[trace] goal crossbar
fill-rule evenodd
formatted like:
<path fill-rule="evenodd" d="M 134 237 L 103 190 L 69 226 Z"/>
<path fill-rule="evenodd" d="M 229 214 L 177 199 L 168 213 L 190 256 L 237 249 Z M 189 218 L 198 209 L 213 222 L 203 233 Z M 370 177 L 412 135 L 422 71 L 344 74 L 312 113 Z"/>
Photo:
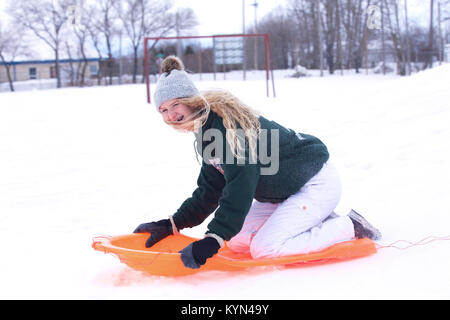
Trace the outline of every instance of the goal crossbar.
<path fill-rule="evenodd" d="M 255 33 L 253 34 L 236 34 L 214 35 L 184 36 L 162 37 L 144 37 L 144 69 L 146 82 L 147 98 L 147 102 L 151 103 L 150 83 L 149 64 L 149 54 L 148 45 L 149 41 L 169 40 L 188 39 L 209 39 L 233 37 L 234 38 L 239 37 L 246 38 L 250 37 L 257 38 L 264 38 L 265 58 L 266 82 L 266 89 L 267 97 L 269 97 L 269 81 L 271 78 L 272 88 L 272 94 L 275 98 L 275 86 L 274 82 L 273 71 L 271 65 L 270 41 L 268 33 Z"/>

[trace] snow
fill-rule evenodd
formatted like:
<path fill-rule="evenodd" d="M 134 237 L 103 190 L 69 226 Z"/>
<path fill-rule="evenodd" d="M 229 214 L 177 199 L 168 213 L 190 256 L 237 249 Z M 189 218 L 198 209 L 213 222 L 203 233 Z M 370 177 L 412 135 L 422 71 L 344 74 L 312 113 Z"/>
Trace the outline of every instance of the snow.
<path fill-rule="evenodd" d="M 169 278 L 145 275 L 129 268 L 113 256 L 94 251 L 91 246 L 93 236 L 129 234 L 138 224 L 164 218 L 173 213 L 194 190 L 199 167 L 194 154 L 192 135 L 177 132 L 165 125 L 153 106 L 146 104 L 145 87 L 141 84 L 106 87 L 75 88 L 8 93 L 0 93 L 0 292 L 0 299 L 334 299 L 450 299 L 450 241 L 438 241 L 404 250 L 384 248 L 374 255 L 358 260 L 300 268 L 263 268 L 239 273 L 207 272 L 181 278 Z M 341 174 L 345 192 L 336 212 L 344 214 L 353 207 L 384 232 L 379 244 L 388 245 L 400 239 L 416 242 L 428 236 L 450 236 L 449 171 L 450 142 L 450 64 L 405 78 L 376 75 L 340 75 L 294 79 L 285 77 L 286 72 L 276 72 L 276 98 L 265 96 L 264 78 L 243 82 L 237 75 L 234 81 L 198 81 L 200 89 L 219 87 L 228 89 L 265 116 L 295 130 L 316 135 L 326 143 Z M 200 226 L 182 231 L 188 235 L 202 237 L 209 219 Z"/>

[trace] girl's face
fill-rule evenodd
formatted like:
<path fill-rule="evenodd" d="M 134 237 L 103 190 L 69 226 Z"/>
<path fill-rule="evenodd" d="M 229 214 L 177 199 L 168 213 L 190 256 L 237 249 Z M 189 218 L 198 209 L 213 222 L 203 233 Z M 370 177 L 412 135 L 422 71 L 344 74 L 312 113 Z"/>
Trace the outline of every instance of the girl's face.
<path fill-rule="evenodd" d="M 162 115 L 165 122 L 174 124 L 179 123 L 183 123 L 183 121 L 188 120 L 193 113 L 192 109 L 186 105 L 181 103 L 176 99 L 170 99 L 161 104 L 159 110 Z"/>

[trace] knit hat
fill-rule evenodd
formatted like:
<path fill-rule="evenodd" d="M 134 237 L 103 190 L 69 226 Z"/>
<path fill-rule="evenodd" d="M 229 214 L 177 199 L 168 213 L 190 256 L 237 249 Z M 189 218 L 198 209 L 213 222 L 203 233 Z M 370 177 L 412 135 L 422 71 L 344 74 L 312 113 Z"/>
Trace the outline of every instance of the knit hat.
<path fill-rule="evenodd" d="M 154 103 L 158 112 L 161 104 L 168 100 L 178 98 L 190 97 L 198 94 L 199 92 L 192 81 L 184 70 L 184 66 L 181 60 L 175 56 L 168 56 L 163 61 L 161 67 L 162 73 L 156 85 L 154 96 Z"/>

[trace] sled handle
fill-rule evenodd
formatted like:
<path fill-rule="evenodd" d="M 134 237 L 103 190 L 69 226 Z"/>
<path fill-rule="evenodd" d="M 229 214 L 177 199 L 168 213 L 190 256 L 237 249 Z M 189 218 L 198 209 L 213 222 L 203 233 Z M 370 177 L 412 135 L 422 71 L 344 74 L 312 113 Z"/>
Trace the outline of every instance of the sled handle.
<path fill-rule="evenodd" d="M 93 249 L 99 251 L 103 251 L 105 254 L 107 251 L 104 243 L 110 241 L 111 237 L 109 236 L 101 236 L 93 238 L 92 244 L 91 245 Z"/>

